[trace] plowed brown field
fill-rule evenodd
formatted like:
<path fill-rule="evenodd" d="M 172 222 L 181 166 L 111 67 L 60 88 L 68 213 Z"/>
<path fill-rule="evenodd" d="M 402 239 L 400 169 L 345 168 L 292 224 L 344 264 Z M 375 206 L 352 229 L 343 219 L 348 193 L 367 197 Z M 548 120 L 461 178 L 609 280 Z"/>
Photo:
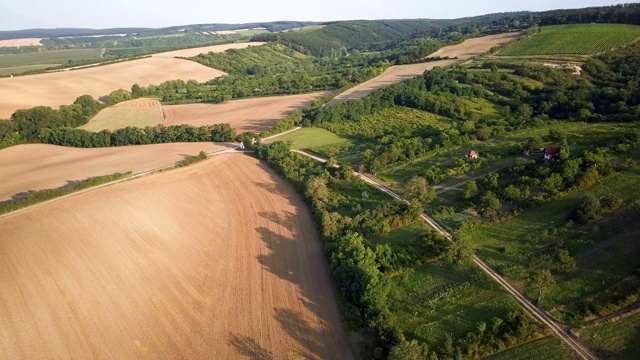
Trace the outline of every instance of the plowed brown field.
<path fill-rule="evenodd" d="M 247 47 L 253 43 L 243 43 L 241 44 L 230 44 L 165 53 L 148 58 L 89 68 L 84 68 L 76 70 L 8 78 L 0 78 L 0 119 L 8 119 L 12 113 L 19 109 L 29 108 L 42 105 L 57 108 L 62 105 L 72 104 L 78 96 L 87 94 L 97 98 L 107 95 L 114 90 L 123 89 L 129 90 L 133 84 L 137 83 L 142 86 L 157 85 L 168 80 L 180 79 L 185 80 L 193 79 L 202 82 L 225 75 L 224 72 L 204 66 L 192 61 L 174 58 L 166 54 L 177 54 L 175 56 L 186 56 L 203 52 L 217 51 L 221 52 L 231 48 Z"/>
<path fill-rule="evenodd" d="M 453 59 L 416 64 L 392 66 L 379 76 L 366 82 L 345 91 L 327 103 L 327 106 L 352 100 L 362 98 L 376 90 L 423 74 L 425 70 L 430 70 L 437 66 L 446 66 L 454 64 L 489 51 L 492 47 L 507 43 L 521 35 L 521 33 L 504 33 L 465 40 L 463 43 L 455 45 L 444 47 L 429 56 L 434 57 L 438 56 L 443 57 L 448 57 Z"/>
<path fill-rule="evenodd" d="M 131 171 L 135 173 L 141 173 L 172 164 L 183 159 L 187 156 L 197 155 L 200 151 L 211 152 L 223 150 L 231 146 L 211 143 L 173 143 L 136 146 L 86 149 L 64 147 L 41 144 L 31 144 L 15 146 L 0 150 L 0 173 L 2 177 L 0 184 L 0 201 L 8 200 L 13 196 L 32 190 L 61 187 L 69 183 L 91 177 Z"/>
<path fill-rule="evenodd" d="M 258 132 L 272 128 L 276 121 L 284 118 L 294 110 L 302 108 L 323 97 L 326 93 L 316 93 L 286 96 L 268 97 L 237 100 L 219 104 L 194 104 L 163 106 L 165 116 L 164 125 L 188 124 L 195 126 L 228 123 L 239 132 L 250 131 Z"/>
<path fill-rule="evenodd" d="M 0 219 L 0 358 L 17 359 L 71 358 L 264 359 L 289 359 L 296 354 L 315 359 L 350 359 L 322 247 L 309 212 L 295 191 L 258 160 L 242 154 L 219 156 L 186 168 L 121 183 L 32 208 Z"/>

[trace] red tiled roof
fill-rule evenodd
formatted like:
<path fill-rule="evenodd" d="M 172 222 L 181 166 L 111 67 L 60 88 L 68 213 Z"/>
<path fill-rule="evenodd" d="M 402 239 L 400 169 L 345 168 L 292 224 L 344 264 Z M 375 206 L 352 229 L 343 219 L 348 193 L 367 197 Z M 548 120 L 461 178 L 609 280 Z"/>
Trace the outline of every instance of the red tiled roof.
<path fill-rule="evenodd" d="M 544 148 L 544 153 L 548 155 L 554 155 L 558 153 L 559 151 L 559 149 L 555 146 L 549 146 Z"/>

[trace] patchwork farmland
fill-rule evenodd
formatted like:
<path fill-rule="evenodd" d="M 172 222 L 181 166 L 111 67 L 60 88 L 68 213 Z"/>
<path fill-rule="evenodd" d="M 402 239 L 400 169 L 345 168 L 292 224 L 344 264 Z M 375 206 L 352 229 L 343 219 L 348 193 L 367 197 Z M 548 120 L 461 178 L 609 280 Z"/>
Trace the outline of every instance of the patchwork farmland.
<path fill-rule="evenodd" d="M 142 86 L 157 84 L 170 80 L 180 79 L 187 80 L 193 79 L 202 82 L 225 75 L 224 72 L 204 66 L 188 60 L 176 58 L 174 56 L 188 56 L 201 51 L 216 51 L 221 52 L 231 48 L 246 47 L 257 43 L 243 43 L 237 44 L 221 45 L 199 49 L 193 49 L 156 55 L 152 57 L 107 65 L 67 71 L 10 78 L 0 78 L 0 119 L 8 119 L 12 113 L 19 109 L 25 109 L 37 106 L 49 106 L 55 108 L 72 103 L 78 97 L 86 94 L 96 98 L 102 97 L 117 89 L 130 89 L 132 85 L 136 83 Z"/>

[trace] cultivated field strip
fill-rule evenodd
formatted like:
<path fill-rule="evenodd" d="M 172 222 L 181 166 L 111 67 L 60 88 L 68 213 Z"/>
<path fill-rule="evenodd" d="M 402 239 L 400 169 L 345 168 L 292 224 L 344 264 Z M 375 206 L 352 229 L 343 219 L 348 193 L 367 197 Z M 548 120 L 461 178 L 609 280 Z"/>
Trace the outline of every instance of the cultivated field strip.
<path fill-rule="evenodd" d="M 231 144 L 197 143 L 173 143 L 133 146 L 84 149 L 41 144 L 31 144 L 19 145 L 0 150 L 0 173 L 2 177 L 0 184 L 0 202 L 5 201 L 30 191 L 61 187 L 73 182 L 96 176 L 100 176 L 131 171 L 136 174 L 156 169 L 173 164 L 190 156 L 197 155 L 201 150 L 209 153 L 235 147 Z"/>
<path fill-rule="evenodd" d="M 222 359 L 237 358 L 284 359 L 299 355 L 312 359 L 349 359 L 351 355 L 343 332 L 326 262 L 311 216 L 296 192 L 258 160 L 243 154 L 229 154 L 215 157 L 189 167 L 125 182 L 37 207 L 0 219 L 0 279 L 3 289 L 0 300 L 0 358 L 23 359 L 46 358 L 199 358 Z"/>
<path fill-rule="evenodd" d="M 272 128 L 277 121 L 286 117 L 292 112 L 309 105 L 315 100 L 321 99 L 327 93 L 323 92 L 316 92 L 307 94 L 265 97 L 235 100 L 219 104 L 210 104 L 206 103 L 162 106 L 165 116 L 163 123 L 165 126 L 185 124 L 195 126 L 200 126 L 224 123 L 228 123 L 240 133 L 247 131 L 260 132 Z"/>

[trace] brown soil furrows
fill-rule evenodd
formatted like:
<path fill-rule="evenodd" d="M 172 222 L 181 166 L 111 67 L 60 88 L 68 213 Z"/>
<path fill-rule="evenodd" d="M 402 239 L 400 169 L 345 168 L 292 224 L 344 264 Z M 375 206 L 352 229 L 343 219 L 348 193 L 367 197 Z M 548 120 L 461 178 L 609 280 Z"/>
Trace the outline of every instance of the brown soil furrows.
<path fill-rule="evenodd" d="M 198 104 L 176 105 L 163 106 L 165 117 L 163 124 L 167 126 L 171 125 L 186 124 L 194 126 L 199 126 L 223 123 L 228 123 L 240 133 L 246 131 L 258 132 L 272 128 L 276 121 L 284 118 L 294 110 L 310 105 L 313 101 L 321 99 L 326 93 L 318 92 L 308 94 L 255 98 L 230 101 L 222 104 L 210 104 L 202 103 Z"/>
<path fill-rule="evenodd" d="M 139 173 L 163 167 L 184 159 L 188 156 L 197 155 L 200 151 L 211 152 L 225 149 L 231 145 L 208 143 L 173 143 L 136 146 L 84 149 L 41 144 L 19 145 L 0 150 L 0 173 L 2 177 L 0 184 L 0 202 L 8 200 L 17 195 L 21 197 L 25 192 L 64 186 L 72 182 L 96 176 L 108 175 L 118 172 L 128 172 Z"/>
<path fill-rule="evenodd" d="M 188 56 L 211 51 L 224 51 L 229 48 L 237 48 L 246 47 L 256 43 L 241 43 L 191 49 L 158 54 L 153 57 L 95 67 L 66 71 L 9 78 L 0 78 L 0 119 L 8 119 L 15 110 L 30 108 L 37 106 L 49 106 L 55 108 L 73 103 L 77 97 L 87 94 L 97 98 L 103 97 L 115 90 L 122 89 L 129 90 L 134 83 L 141 86 L 158 85 L 169 80 L 181 79 L 186 81 L 191 79 L 203 82 L 225 75 L 222 71 L 207 67 L 192 61 L 174 58 L 173 56 Z"/>
<path fill-rule="evenodd" d="M 434 57 L 438 56 L 451 58 L 452 59 L 416 64 L 392 66 L 381 75 L 373 79 L 352 88 L 342 93 L 327 103 L 328 106 L 352 100 L 361 98 L 376 90 L 423 74 L 425 70 L 430 70 L 437 66 L 443 67 L 454 64 L 489 51 L 492 47 L 507 43 L 521 35 L 521 33 L 504 33 L 465 40 L 463 43 L 451 46 L 444 47 L 429 56 Z"/>
<path fill-rule="evenodd" d="M 43 358 L 231 358 L 286 359 L 298 354 L 314 359 L 347 359 L 351 357 L 344 334 L 322 247 L 310 214 L 295 191 L 257 160 L 242 153 L 216 157 L 189 167 L 133 180 L 43 205 L 0 219 L 0 282 L 0 358 L 24 359 Z"/>

